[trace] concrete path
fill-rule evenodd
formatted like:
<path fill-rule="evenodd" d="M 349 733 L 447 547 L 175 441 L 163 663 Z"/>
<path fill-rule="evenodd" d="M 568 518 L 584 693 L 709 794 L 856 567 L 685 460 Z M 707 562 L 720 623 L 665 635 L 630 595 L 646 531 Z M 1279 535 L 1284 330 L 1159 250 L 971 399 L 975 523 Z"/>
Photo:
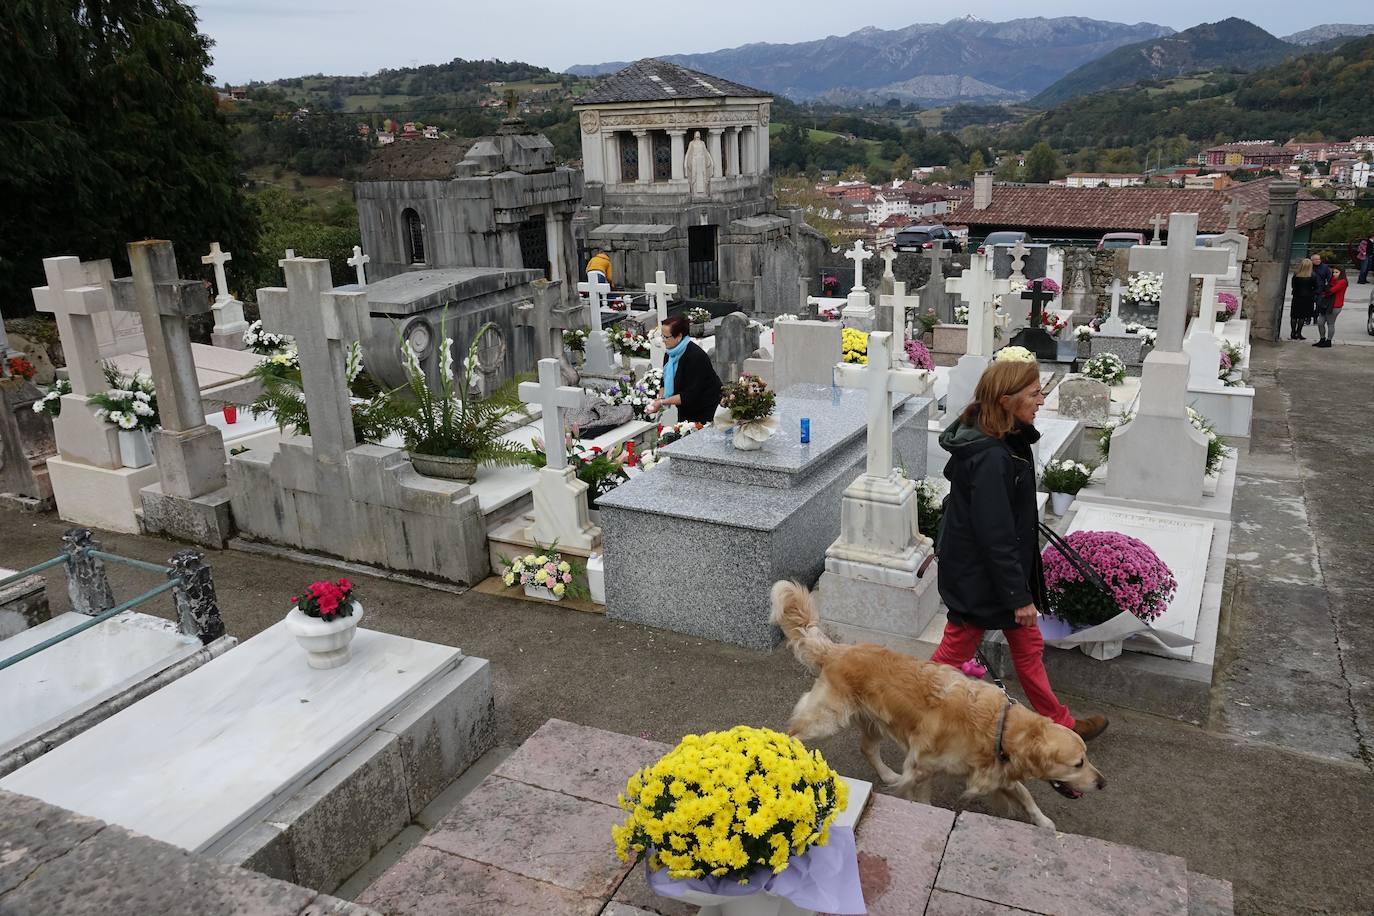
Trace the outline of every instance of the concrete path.
<path fill-rule="evenodd" d="M 1374 734 L 1374 647 L 1369 554 L 1374 545 L 1374 456 L 1368 446 L 1368 398 L 1374 349 L 1355 345 L 1323 348 L 1256 344 L 1251 358 L 1258 389 L 1255 434 L 1236 508 L 1246 526 L 1236 528 L 1223 621 L 1224 668 L 1218 677 L 1214 715 L 1206 730 L 1069 696 L 1074 710 L 1107 712 L 1112 728 L 1091 747 L 1091 757 L 1110 779 L 1108 791 L 1071 803 L 1044 786 L 1031 787 L 1039 803 L 1063 830 L 1182 857 L 1189 869 L 1233 882 L 1237 913 L 1374 913 L 1374 874 L 1369 867 L 1369 825 L 1374 823 L 1374 781 L 1369 764 L 1369 736 Z M 452 645 L 494 662 L 499 744 L 517 747 L 550 717 L 666 742 L 690 732 L 744 723 L 780 727 L 811 680 L 786 654 L 760 653 L 499 597 L 441 592 L 391 580 L 355 575 L 372 628 Z M 229 551 L 211 557 L 227 628 L 242 640 L 283 617 L 291 596 L 310 580 L 339 572 L 296 562 Z M 65 524 L 55 517 L 0 511 L 0 563 L 19 569 L 55 554 Z M 108 535 L 105 549 L 162 563 L 181 545 L 152 538 Z M 853 735 L 840 735 L 820 745 L 837 769 L 863 778 L 868 771 Z M 151 576 L 114 566 L 116 595 L 127 598 L 152 586 Z M 56 614 L 68 606 L 60 578 L 47 589 Z M 953 808 L 958 790 L 944 785 L 935 803 Z M 1363 332 L 1362 322 L 1347 321 L 1337 329 Z M 147 611 L 172 616 L 169 601 Z"/>

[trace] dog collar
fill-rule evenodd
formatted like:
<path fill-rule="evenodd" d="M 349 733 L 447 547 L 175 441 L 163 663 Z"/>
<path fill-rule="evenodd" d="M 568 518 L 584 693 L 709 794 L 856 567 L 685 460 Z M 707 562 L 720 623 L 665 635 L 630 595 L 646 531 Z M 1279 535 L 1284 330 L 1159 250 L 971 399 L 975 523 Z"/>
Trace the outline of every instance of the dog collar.
<path fill-rule="evenodd" d="M 1008 712 L 1015 700 L 1008 695 L 1007 700 L 1000 713 L 997 731 L 995 751 L 998 761 L 1005 764 L 1010 762 L 1010 757 L 1006 752 L 1004 748 L 1004 734 Z"/>

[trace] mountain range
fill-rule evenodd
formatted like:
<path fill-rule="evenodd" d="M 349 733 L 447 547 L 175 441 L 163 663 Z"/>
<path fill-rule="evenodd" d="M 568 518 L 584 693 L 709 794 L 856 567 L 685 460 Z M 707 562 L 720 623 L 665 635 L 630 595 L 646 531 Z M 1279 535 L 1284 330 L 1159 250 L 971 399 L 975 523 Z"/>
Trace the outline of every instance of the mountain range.
<path fill-rule="evenodd" d="M 1281 39 L 1242 19 L 1232 18 L 1179 31 L 1149 22 L 1129 24 L 1078 17 L 1027 18 L 995 23 L 965 16 L 942 24 L 920 23 L 891 31 L 870 27 L 845 35 L 792 44 L 756 43 L 706 53 L 663 55 L 663 59 L 801 101 L 813 101 L 845 106 L 886 103 L 889 99 L 924 106 L 958 103 L 1007 103 L 1027 101 L 1045 108 L 1091 92 L 1208 69 L 1251 71 L 1310 48 L 1325 49 L 1374 31 L 1374 25 L 1332 24 L 1314 26 Z M 573 66 L 566 72 L 581 76 L 595 76 L 619 70 L 627 61 Z"/>
<path fill-rule="evenodd" d="M 995 23 L 967 17 L 940 24 L 918 23 L 895 31 L 868 27 L 849 34 L 794 44 L 757 43 L 707 53 L 666 55 L 662 59 L 802 101 L 816 100 L 842 104 L 885 102 L 890 98 L 920 104 L 960 101 L 1013 101 L 1032 97 L 1074 69 L 1124 45 L 1172 34 L 1171 28 L 1150 23 L 1126 24 L 1078 17 L 1028 18 Z M 619 70 L 626 62 L 574 66 L 566 72 L 591 77 Z"/>
<path fill-rule="evenodd" d="M 1095 60 L 1077 68 L 1031 100 L 1033 106 L 1048 108 L 1072 98 L 1103 90 L 1127 86 L 1138 82 L 1177 77 L 1187 73 L 1209 69 L 1255 70 L 1278 62 L 1300 49 L 1294 44 L 1280 39 L 1247 21 L 1232 17 L 1219 22 L 1202 24 L 1177 33 L 1120 47 Z"/>

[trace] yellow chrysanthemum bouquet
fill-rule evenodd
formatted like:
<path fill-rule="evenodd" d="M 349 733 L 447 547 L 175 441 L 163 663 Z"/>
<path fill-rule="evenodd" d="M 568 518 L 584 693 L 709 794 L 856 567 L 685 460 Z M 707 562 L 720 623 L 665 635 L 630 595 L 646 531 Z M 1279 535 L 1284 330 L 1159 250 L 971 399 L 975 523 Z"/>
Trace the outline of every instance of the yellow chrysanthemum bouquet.
<path fill-rule="evenodd" d="M 866 332 L 853 328 L 843 328 L 842 333 L 842 343 L 843 361 L 847 363 L 866 365 L 868 360 L 867 352 L 868 348 L 869 336 Z"/>
<path fill-rule="evenodd" d="M 767 729 L 739 726 L 728 731 L 687 736 L 657 763 L 632 775 L 618 803 L 630 816 L 611 830 L 619 858 L 647 859 L 650 870 L 666 869 L 670 878 L 701 878 L 709 876 L 743 882 L 762 866 L 776 874 L 785 871 L 792 859 L 828 842 L 830 824 L 848 803 L 848 786 L 828 765 L 818 751 L 808 751 L 799 741 Z"/>

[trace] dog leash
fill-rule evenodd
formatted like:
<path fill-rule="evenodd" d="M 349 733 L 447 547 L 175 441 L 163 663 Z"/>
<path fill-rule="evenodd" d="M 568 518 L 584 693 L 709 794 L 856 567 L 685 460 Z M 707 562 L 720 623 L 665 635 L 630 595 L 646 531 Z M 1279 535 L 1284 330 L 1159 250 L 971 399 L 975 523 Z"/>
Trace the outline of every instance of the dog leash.
<path fill-rule="evenodd" d="M 1002 764 L 1010 763 L 1010 757 L 1004 749 L 1004 736 L 1007 716 L 1012 705 L 1018 702 L 1008 691 L 997 670 L 984 655 L 981 644 L 975 650 L 975 656 L 987 671 L 994 683 L 1004 694 L 1006 701 L 999 715 L 995 748 L 996 757 Z"/>

